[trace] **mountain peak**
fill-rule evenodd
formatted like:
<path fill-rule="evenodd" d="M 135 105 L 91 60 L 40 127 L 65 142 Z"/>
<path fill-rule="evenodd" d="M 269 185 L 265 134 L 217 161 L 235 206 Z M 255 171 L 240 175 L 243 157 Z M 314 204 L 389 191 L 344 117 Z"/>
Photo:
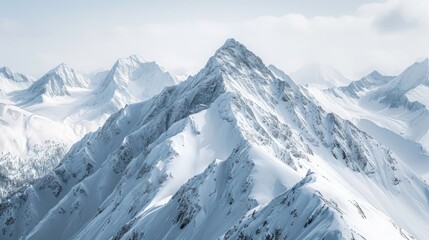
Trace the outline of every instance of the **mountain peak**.
<path fill-rule="evenodd" d="M 83 88 L 88 87 L 89 81 L 81 74 L 76 71 L 65 64 L 61 63 L 32 84 L 29 88 L 25 90 L 25 94 L 16 96 L 20 102 L 21 105 L 25 105 L 43 102 L 45 97 L 59 96 L 63 96 L 70 95 L 69 87 L 76 87 Z"/>
<path fill-rule="evenodd" d="M 63 62 L 62 62 L 56 67 L 59 68 L 68 68 L 67 64 L 66 64 Z"/>
<path fill-rule="evenodd" d="M 243 45 L 239 42 L 234 39 L 234 38 L 230 38 L 226 40 L 224 44 L 221 48 L 239 47 L 243 47 L 245 45 Z"/>
<path fill-rule="evenodd" d="M 242 52 L 240 53 L 250 52 L 244 45 L 232 38 L 228 39 L 227 39 L 223 45 L 217 50 L 215 56 L 222 55 L 221 53 L 223 53 L 227 52 L 231 53 L 235 52 L 236 54 Z"/>
<path fill-rule="evenodd" d="M 4 66 L 0 68 L 0 77 L 4 78 L 20 83 L 26 83 L 30 82 L 30 79 L 26 76 L 22 74 L 16 73 L 9 68 L 5 66 Z"/>
<path fill-rule="evenodd" d="M 64 63 L 60 63 L 59 65 L 52 69 L 40 79 L 38 81 L 46 83 L 49 82 L 60 82 L 65 85 L 69 87 L 85 87 L 88 85 L 88 81 L 84 76 L 73 69 L 66 64 Z"/>
<path fill-rule="evenodd" d="M 7 75 L 12 75 L 13 73 L 8 67 L 4 66 L 0 68 L 0 73 Z"/>
<path fill-rule="evenodd" d="M 117 64 L 120 65 L 141 65 L 143 63 L 148 62 L 145 59 L 139 56 L 134 54 L 135 55 L 131 55 L 125 58 L 122 58 L 118 59 Z"/>
<path fill-rule="evenodd" d="M 69 72 L 74 71 L 73 69 L 66 64 L 65 63 L 61 63 L 54 68 L 49 71 L 48 74 L 53 73 Z"/>
<path fill-rule="evenodd" d="M 230 38 L 216 51 L 214 55 L 209 61 L 206 66 L 206 68 L 218 68 L 225 72 L 236 72 L 238 71 L 242 73 L 255 70 L 261 73 L 266 74 L 271 74 L 271 72 L 265 65 L 259 57 L 249 50 L 242 44 L 234 39 Z"/>
<path fill-rule="evenodd" d="M 367 77 L 371 77 L 378 78 L 383 76 L 381 73 L 376 70 L 373 70 L 369 75 L 368 73 Z"/>
<path fill-rule="evenodd" d="M 102 105 L 106 112 L 112 113 L 118 110 L 128 104 L 146 100 L 159 93 L 167 86 L 175 85 L 176 82 L 172 75 L 154 61 L 148 61 L 137 55 L 132 55 L 128 57 L 118 59 L 105 77 L 100 83 L 98 87 L 95 91 L 94 97 L 91 101 L 90 105 Z"/>
<path fill-rule="evenodd" d="M 422 85 L 429 85 L 429 61 L 427 57 L 426 59 L 422 60 L 424 61 L 414 63 L 414 64 L 409 67 L 399 75 L 394 82 L 395 86 L 393 86 L 401 92 L 405 92 L 417 87 L 417 86 Z"/>

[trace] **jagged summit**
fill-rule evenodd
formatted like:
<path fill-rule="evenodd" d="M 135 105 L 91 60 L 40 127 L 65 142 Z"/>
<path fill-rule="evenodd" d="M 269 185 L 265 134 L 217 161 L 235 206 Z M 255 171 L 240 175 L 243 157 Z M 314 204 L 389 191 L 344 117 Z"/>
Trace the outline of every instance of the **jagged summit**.
<path fill-rule="evenodd" d="M 379 71 L 375 70 L 372 71 L 372 72 L 367 75 L 367 77 L 373 77 L 377 78 L 383 76 Z"/>
<path fill-rule="evenodd" d="M 424 110 L 425 108 L 429 108 L 429 102 L 427 97 L 429 93 L 429 60 L 427 59 L 420 62 L 417 62 L 407 68 L 399 75 L 372 93 L 371 94 L 370 98 L 374 100 L 374 99 L 390 107 L 394 108 L 403 107 L 412 111 Z"/>
<path fill-rule="evenodd" d="M 31 79 L 23 74 L 18 73 L 14 72 L 9 68 L 5 66 L 0 68 L 0 78 L 4 78 L 15 81 L 15 82 L 22 83 L 30 82 L 31 80 Z"/>
<path fill-rule="evenodd" d="M 256 56 L 253 52 L 249 51 L 244 45 L 234 39 L 229 39 L 217 50 L 212 58 L 216 59 L 218 64 L 225 67 L 229 66 L 232 67 L 236 67 L 241 68 L 240 63 L 247 65 L 248 68 L 255 67 L 259 67 L 263 66 L 266 68 L 264 64 L 260 58 Z"/>
<path fill-rule="evenodd" d="M 112 113 L 118 110 L 128 104 L 146 100 L 162 91 L 166 86 L 170 86 L 177 83 L 176 79 L 171 74 L 166 71 L 154 61 L 145 61 L 142 57 L 135 55 L 128 56 L 130 57 L 118 59 L 105 78 L 95 90 L 93 98 L 89 101 L 88 105 L 93 106 L 95 105 L 103 107 L 107 113 Z"/>
<path fill-rule="evenodd" d="M 429 218 L 426 192 L 428 187 L 397 160 L 395 155 L 349 122 L 325 111 L 303 93 L 302 89 L 275 76 L 257 56 L 235 41 L 230 40 L 219 49 L 198 74 L 177 85 L 166 88 L 146 101 L 128 105 L 112 115 L 103 126 L 76 143 L 57 167 L 45 177 L 35 181 L 32 186 L 8 198 L 6 204 L 0 206 L 1 237 L 5 239 L 73 239 L 231 239 L 253 237 L 257 239 L 317 239 L 322 236 L 331 239 L 378 239 L 380 232 L 387 239 L 399 239 L 410 231 L 418 237 L 427 236 L 426 222 Z M 403 217 L 403 212 L 413 218 L 412 223 Z"/>
<path fill-rule="evenodd" d="M 20 88 L 28 87 L 32 82 L 33 80 L 32 78 L 23 74 L 14 72 L 9 68 L 5 66 L 0 68 L 0 74 L 1 88 L 7 92 L 15 90 L 17 90 Z"/>
<path fill-rule="evenodd" d="M 41 85 L 45 85 L 47 84 L 53 86 L 58 85 L 56 86 L 73 87 L 87 87 L 89 81 L 84 76 L 73 69 L 64 63 L 62 63 L 57 66 L 51 70 L 41 78 L 34 83 L 33 86 Z M 63 95 L 67 93 L 63 92 L 53 92 L 49 94 L 56 94 Z"/>
<path fill-rule="evenodd" d="M 67 66 L 67 64 L 63 62 L 62 62 L 55 67 L 49 71 L 48 72 L 48 73 L 52 72 L 56 72 L 65 71 L 69 70 L 70 68 L 71 67 Z"/>
<path fill-rule="evenodd" d="M 46 100 L 52 97 L 59 96 L 69 96 L 71 88 L 86 88 L 89 84 L 89 80 L 81 74 L 65 64 L 62 63 L 57 66 L 49 71 L 42 77 L 36 81 L 27 89 L 20 92 L 16 93 L 14 97 L 16 101 L 20 103 L 20 105 L 26 105 L 44 102 Z"/>
<path fill-rule="evenodd" d="M 335 88 L 331 88 L 325 91 L 332 92 L 334 92 L 341 91 L 356 99 L 373 90 L 385 85 L 386 84 L 394 78 L 393 76 L 385 76 L 378 72 L 379 71 L 374 70 L 366 76 L 356 81 L 351 82 L 349 85 L 343 87 Z"/>
<path fill-rule="evenodd" d="M 244 45 L 233 39 L 228 39 L 215 53 L 209 60 L 204 68 L 199 72 L 204 74 L 209 71 L 210 72 L 221 74 L 221 79 L 231 83 L 237 83 L 233 86 L 238 87 L 239 82 L 241 83 L 241 87 L 246 87 L 246 85 L 257 82 L 261 82 L 270 81 L 276 78 L 270 70 L 265 65 L 261 59 L 252 52 L 247 49 Z M 246 79 L 242 76 L 251 77 Z"/>
<path fill-rule="evenodd" d="M 4 67 L 0 67 L 0 73 L 5 75 L 6 76 L 10 76 L 14 73 L 6 66 L 2 66 Z"/>
<path fill-rule="evenodd" d="M 23 74 L 17 73 L 13 71 L 9 68 L 5 66 L 0 68 L 0 98 L 6 98 L 7 93 L 9 93 L 18 90 L 24 89 L 31 85 L 33 79 Z"/>
<path fill-rule="evenodd" d="M 392 85 L 392 87 L 396 88 L 398 92 L 399 91 L 404 91 L 404 92 L 412 89 L 420 85 L 422 85 L 429 86 L 429 60 L 427 57 L 426 59 L 420 62 L 415 63 L 409 67 L 397 77 Z"/>
<path fill-rule="evenodd" d="M 244 47 L 245 49 L 244 45 L 239 42 L 233 38 L 228 38 L 230 39 L 227 39 L 221 48 L 222 50 L 222 48 L 237 47 Z"/>
<path fill-rule="evenodd" d="M 147 62 L 144 58 L 138 55 L 134 54 L 125 58 L 121 58 L 117 60 L 117 63 L 120 64 L 141 64 Z"/>

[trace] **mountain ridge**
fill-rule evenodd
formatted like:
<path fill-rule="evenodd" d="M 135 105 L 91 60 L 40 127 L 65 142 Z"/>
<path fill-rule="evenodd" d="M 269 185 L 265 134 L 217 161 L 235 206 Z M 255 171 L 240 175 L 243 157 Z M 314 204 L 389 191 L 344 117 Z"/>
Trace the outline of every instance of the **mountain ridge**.
<path fill-rule="evenodd" d="M 422 177 L 427 180 L 429 176 L 429 137 L 427 123 L 429 119 L 429 103 L 426 96 L 429 94 L 429 91 L 425 84 L 429 75 L 428 60 L 424 60 L 413 64 L 408 67 L 398 76 L 384 76 L 377 74 L 374 76 L 380 80 L 375 80 L 373 74 L 353 82 L 348 87 L 338 87 L 320 91 L 313 89 L 308 89 L 313 96 L 325 110 L 334 112 L 344 118 L 349 120 L 394 151 L 417 173 Z"/>
<path fill-rule="evenodd" d="M 147 99 L 160 92 L 164 87 L 176 84 L 177 80 L 154 61 L 148 62 L 136 55 L 131 55 L 131 56 L 117 60 L 116 62 L 100 85 L 95 91 L 94 98 L 88 105 L 96 105 L 100 102 L 104 102 L 108 103 L 105 107 L 107 112 L 111 113 L 118 110 L 128 104 Z"/>
<path fill-rule="evenodd" d="M 54 168 L 65 155 L 72 145 L 88 133 L 96 130 L 103 124 L 110 114 L 102 104 L 94 107 L 93 100 L 100 102 L 95 93 L 100 83 L 99 79 L 90 78 L 62 63 L 49 71 L 36 81 L 23 84 L 15 84 L 8 87 L 12 81 L 0 77 L 1 88 L 0 93 L 1 102 L 0 107 L 0 126 L 3 133 L 0 143 L 0 177 L 3 181 L 0 185 L 0 199 L 17 190 L 28 185 L 36 179 L 41 177 Z M 149 97 L 160 92 L 164 86 L 162 82 L 157 82 L 157 75 L 152 73 L 150 68 L 141 68 L 140 74 L 146 71 L 144 80 L 150 82 L 159 83 L 158 88 L 150 89 L 139 86 L 125 86 L 126 88 L 140 89 Z M 133 100 L 123 102 L 117 107 L 119 108 L 138 100 L 143 96 L 137 95 Z M 162 67 L 158 66 L 159 71 L 169 76 Z M 134 56 L 133 59 L 137 61 L 139 57 Z M 143 80 L 137 84 L 144 85 Z M 148 63 L 150 67 L 152 63 Z"/>
<path fill-rule="evenodd" d="M 77 72 L 63 63 L 62 63 L 57 66 L 49 71 L 43 76 L 39 79 L 32 83 L 32 85 L 27 89 L 17 92 L 14 97 L 15 101 L 19 102 L 20 105 L 24 106 L 37 104 L 45 102 L 54 97 L 70 96 L 71 94 L 70 88 L 83 88 L 88 87 L 89 81 L 81 74 Z"/>
<path fill-rule="evenodd" d="M 22 192 L 10 197 L 1 205 L 0 220 L 4 223 L 1 234 L 8 239 L 23 237 L 39 239 L 46 237 L 87 239 L 96 238 L 185 238 L 190 239 L 243 237 L 248 235 L 247 227 L 253 224 L 258 227 L 249 228 L 255 235 L 263 233 L 263 237 L 289 237 L 300 232 L 302 238 L 317 236 L 374 239 L 382 233 L 393 239 L 400 239 L 409 232 L 417 236 L 425 236 L 427 230 L 423 227 L 427 219 L 427 186 L 398 160 L 394 154 L 349 122 L 323 110 L 297 86 L 281 79 L 270 71 L 258 57 L 231 38 L 215 54 L 198 74 L 175 86 L 165 88 L 161 93 L 144 102 L 131 104 L 113 114 L 99 130 L 86 136 L 73 146 L 57 168 Z M 296 208 L 296 226 L 277 225 L 284 219 L 289 222 L 295 214 L 289 204 Z M 407 212 L 416 220 L 412 224 L 400 216 Z M 305 208 L 294 199 L 310 203 Z M 260 221 L 267 212 L 272 217 Z M 378 230 L 372 227 L 378 222 Z"/>

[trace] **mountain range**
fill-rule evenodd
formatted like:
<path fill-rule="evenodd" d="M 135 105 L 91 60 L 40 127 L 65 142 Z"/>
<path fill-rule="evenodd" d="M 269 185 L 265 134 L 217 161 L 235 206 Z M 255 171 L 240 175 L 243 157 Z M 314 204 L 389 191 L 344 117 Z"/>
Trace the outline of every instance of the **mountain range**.
<path fill-rule="evenodd" d="M 15 72 L 5 67 L 0 69 L 0 104 L 1 108 L 0 125 L 3 133 L 0 139 L 0 180 L 0 199 L 22 187 L 26 186 L 35 179 L 43 176 L 55 167 L 74 143 L 80 139 L 86 134 L 99 128 L 111 114 L 128 104 L 145 100 L 160 92 L 164 87 L 178 83 L 176 78 L 154 62 L 146 61 L 136 55 L 118 60 L 107 74 L 100 73 L 90 78 L 63 63 L 54 68 L 37 80 Z"/>
<path fill-rule="evenodd" d="M 1 239 L 425 239 L 429 234 L 429 185 L 414 171 L 403 152 L 390 147 L 376 135 L 377 131 L 362 131 L 357 117 L 369 106 L 373 110 L 382 106 L 383 110 L 370 112 L 374 118 L 389 119 L 388 114 L 406 111 L 402 116 L 411 117 L 424 113 L 426 106 L 408 98 L 422 96 L 425 90 L 427 77 L 424 73 L 424 62 L 415 64 L 397 77 L 387 77 L 374 73 L 345 87 L 337 86 L 324 90 L 303 87 L 297 84 L 285 73 L 274 66 L 266 66 L 263 61 L 239 42 L 229 38 L 214 54 L 197 74 L 176 85 L 173 76 L 157 72 L 161 68 L 151 64 L 146 66 L 155 72 L 150 74 L 136 70 L 143 61 L 133 56 L 125 60 L 119 60 L 105 78 L 94 85 L 80 77 L 81 86 L 71 85 L 69 80 L 46 88 L 40 101 L 18 100 L 30 96 L 23 93 L 46 81 L 37 80 L 29 88 L 9 94 L 18 107 L 47 115 L 52 102 L 79 102 L 83 107 L 69 116 L 85 116 L 85 112 L 111 114 L 100 128 L 86 135 L 72 146 L 55 168 L 14 194 L 9 194 L 0 204 Z M 425 140 L 423 135 L 412 135 L 416 129 L 409 124 L 409 135 L 396 135 L 415 144 Z M 168 87 L 147 84 L 148 88 L 134 89 L 143 81 L 162 78 Z M 363 111 L 356 113 L 345 107 L 352 102 Z M 46 101 L 48 89 L 57 95 Z M 149 89 L 156 89 L 160 91 L 147 98 Z M 407 80 L 407 85 L 400 80 L 417 77 L 418 81 Z M 94 87 L 85 92 L 85 83 Z M 38 103 L 46 106 L 37 108 Z"/>
<path fill-rule="evenodd" d="M 349 120 L 383 144 L 390 148 L 418 174 L 429 181 L 429 124 L 429 105 L 427 101 L 429 81 L 429 65 L 427 59 L 410 66 L 397 76 L 385 76 L 376 71 L 344 87 L 338 87 L 322 90 L 311 88 L 312 94 L 327 111 L 334 112 L 344 118 Z"/>

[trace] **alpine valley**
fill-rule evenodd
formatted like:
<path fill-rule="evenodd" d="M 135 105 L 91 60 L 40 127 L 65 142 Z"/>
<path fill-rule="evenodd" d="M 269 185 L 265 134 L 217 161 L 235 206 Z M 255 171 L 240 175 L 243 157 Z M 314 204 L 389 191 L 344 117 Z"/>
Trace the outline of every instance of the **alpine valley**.
<path fill-rule="evenodd" d="M 87 76 L 62 63 L 37 80 L 4 68 L 0 69 L 1 97 L 0 127 L 1 133 L 0 183 L 3 198 L 0 204 L 0 239 L 315 239 L 426 239 L 429 234 L 429 186 L 424 179 L 429 170 L 429 156 L 428 112 L 429 66 L 427 60 L 413 65 L 395 78 L 375 72 L 353 83 L 332 68 L 317 66 L 296 73 L 304 87 L 298 85 L 284 72 L 272 65 L 266 66 L 260 58 L 233 39 L 229 39 L 215 53 L 198 73 L 181 82 L 153 62 L 147 62 L 136 56 L 118 60 L 111 70 Z"/>

